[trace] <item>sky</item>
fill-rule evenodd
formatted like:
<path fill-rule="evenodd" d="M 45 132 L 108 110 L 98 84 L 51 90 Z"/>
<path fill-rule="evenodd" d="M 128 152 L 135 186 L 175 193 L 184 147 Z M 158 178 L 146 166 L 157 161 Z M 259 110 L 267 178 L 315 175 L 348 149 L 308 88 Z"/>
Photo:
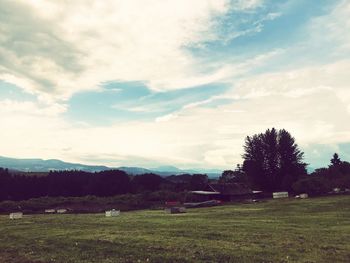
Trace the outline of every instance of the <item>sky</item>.
<path fill-rule="evenodd" d="M 333 153 L 337 152 L 342 160 L 350 160 L 350 0 L 176 0 L 78 0 L 74 1 L 38 0 L 0 0 L 0 155 L 9 157 L 55 159 L 88 164 L 100 164 L 112 166 L 142 166 L 148 168 L 171 164 L 180 168 L 205 168 L 230 169 L 242 162 L 244 138 L 273 127 L 288 130 L 305 153 L 305 161 L 315 168 L 328 165 Z"/>

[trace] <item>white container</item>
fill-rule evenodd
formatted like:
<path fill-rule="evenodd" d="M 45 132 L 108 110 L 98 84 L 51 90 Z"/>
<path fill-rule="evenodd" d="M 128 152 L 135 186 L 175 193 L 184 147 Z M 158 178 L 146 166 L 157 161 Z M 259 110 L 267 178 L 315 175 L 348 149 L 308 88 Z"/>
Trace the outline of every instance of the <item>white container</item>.
<path fill-rule="evenodd" d="M 120 210 L 119 210 L 111 209 L 113 210 L 105 211 L 105 216 L 108 217 L 112 217 L 119 216 L 120 214 Z"/>
<path fill-rule="evenodd" d="M 45 209 L 45 213 L 52 214 L 56 212 L 55 209 Z"/>
<path fill-rule="evenodd" d="M 304 199 L 308 198 L 308 194 L 306 193 L 302 193 L 304 194 L 300 194 L 300 198 L 303 199 Z"/>
<path fill-rule="evenodd" d="M 66 213 L 67 211 L 67 209 L 57 209 L 56 212 L 60 214 Z"/>
<path fill-rule="evenodd" d="M 18 212 L 14 213 L 10 213 L 9 218 L 12 219 L 21 219 L 23 217 L 23 213 L 21 212 Z"/>
<path fill-rule="evenodd" d="M 275 199 L 282 198 L 287 198 L 289 197 L 288 192 L 274 192 L 273 194 L 273 198 Z"/>

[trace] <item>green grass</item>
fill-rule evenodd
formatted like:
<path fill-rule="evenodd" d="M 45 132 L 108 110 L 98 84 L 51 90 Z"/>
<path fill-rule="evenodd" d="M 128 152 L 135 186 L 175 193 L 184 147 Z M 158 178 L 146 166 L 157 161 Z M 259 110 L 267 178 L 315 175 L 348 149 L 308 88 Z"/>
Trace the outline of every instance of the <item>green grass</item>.
<path fill-rule="evenodd" d="M 22 220 L 12 221 L 6 216 L 0 216 L 0 262 L 149 262 L 350 262 L 350 195 L 299 200 L 272 200 L 264 203 L 240 204 L 188 210 L 187 214 L 172 215 L 159 211 L 140 211 L 123 213 L 118 218 L 107 218 L 102 214 L 54 215 L 27 215 Z"/>

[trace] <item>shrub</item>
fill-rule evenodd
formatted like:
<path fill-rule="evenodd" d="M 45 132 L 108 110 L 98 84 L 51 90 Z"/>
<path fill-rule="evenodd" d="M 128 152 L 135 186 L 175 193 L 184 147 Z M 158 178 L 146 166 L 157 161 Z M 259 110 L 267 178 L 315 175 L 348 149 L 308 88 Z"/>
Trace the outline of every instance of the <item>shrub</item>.
<path fill-rule="evenodd" d="M 331 190 L 331 186 L 326 178 L 313 176 L 314 177 L 305 177 L 301 179 L 294 183 L 292 187 L 295 192 L 300 194 L 301 193 L 307 193 L 310 195 L 319 195 L 324 194 Z"/>

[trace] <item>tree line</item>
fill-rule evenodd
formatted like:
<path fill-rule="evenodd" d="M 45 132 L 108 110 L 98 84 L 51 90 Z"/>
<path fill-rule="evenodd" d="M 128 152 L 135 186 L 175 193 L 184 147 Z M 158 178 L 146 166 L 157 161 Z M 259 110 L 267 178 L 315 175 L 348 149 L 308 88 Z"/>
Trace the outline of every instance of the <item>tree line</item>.
<path fill-rule="evenodd" d="M 23 174 L 12 173 L 7 169 L 0 168 L 0 200 L 23 200 L 31 198 L 47 196 L 53 197 L 62 196 L 66 197 L 73 196 L 77 197 L 81 196 L 92 195 L 102 197 L 126 194 L 130 193 L 132 194 L 157 191 L 162 190 L 177 192 L 188 190 L 196 190 L 203 187 L 208 180 L 207 176 L 202 174 L 188 175 L 181 175 L 187 179 L 178 181 L 169 180 L 153 173 L 132 176 L 120 170 L 109 170 L 93 173 L 81 171 L 50 171 L 47 176 L 30 176 Z"/>
<path fill-rule="evenodd" d="M 317 169 L 309 175 L 301 177 L 300 179 L 293 184 L 293 190 L 297 192 L 306 192 L 312 195 L 318 195 L 330 192 L 335 188 L 337 188 L 340 190 L 350 189 L 350 163 L 346 161 L 342 161 L 337 153 L 334 153 L 332 158 L 328 167 L 322 168 Z"/>

